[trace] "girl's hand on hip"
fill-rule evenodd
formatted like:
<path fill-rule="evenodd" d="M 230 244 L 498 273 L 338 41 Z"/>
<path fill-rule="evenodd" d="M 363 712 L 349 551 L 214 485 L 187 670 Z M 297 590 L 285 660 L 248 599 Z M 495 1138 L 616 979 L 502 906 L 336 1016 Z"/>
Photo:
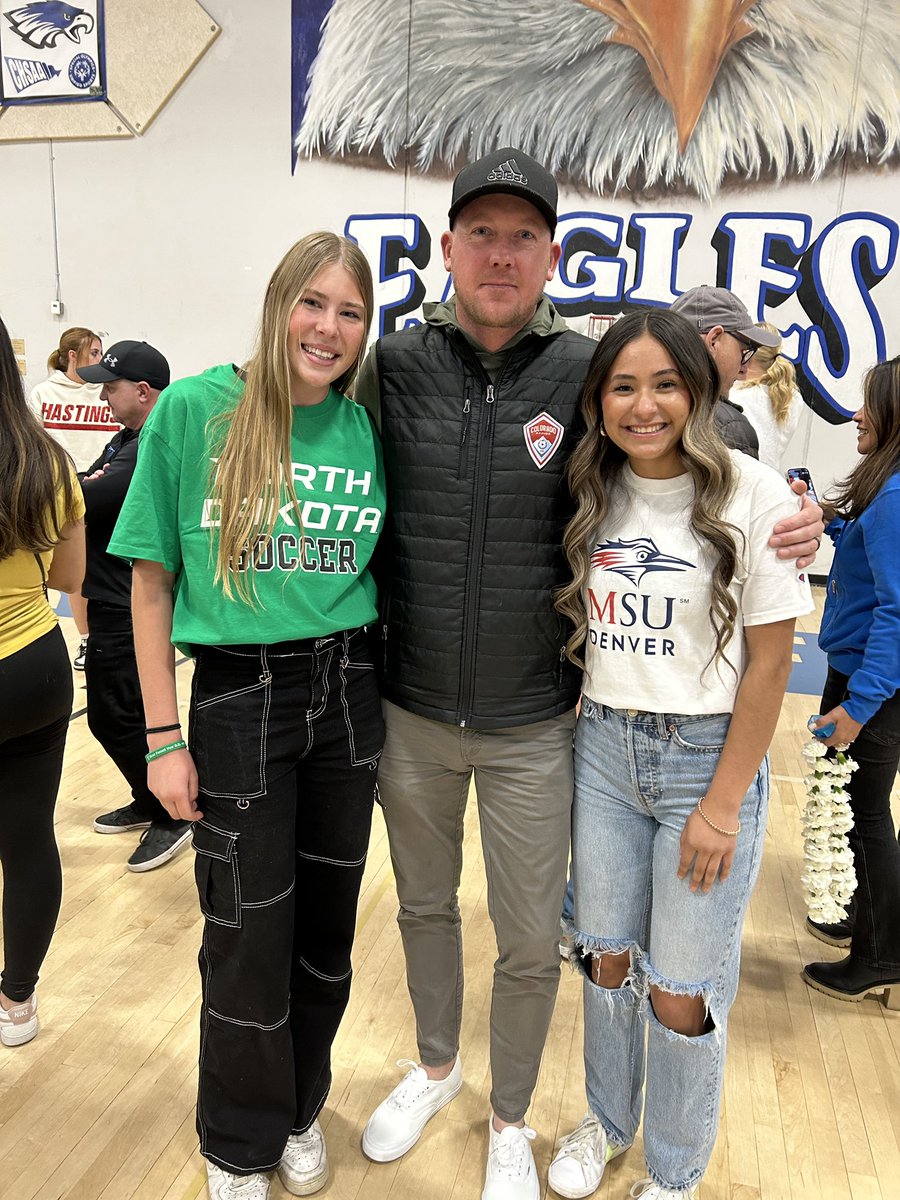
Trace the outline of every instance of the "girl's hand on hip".
<path fill-rule="evenodd" d="M 729 875 L 734 857 L 736 839 L 719 833 L 704 821 L 700 814 L 695 809 L 686 821 L 681 837 L 681 853 L 677 874 L 679 879 L 685 879 L 690 873 L 690 891 L 708 893 L 717 879 L 724 882 Z"/>
<path fill-rule="evenodd" d="M 159 800 L 173 819 L 192 821 L 202 819 L 203 813 L 197 808 L 198 786 L 198 776 L 194 762 L 187 749 L 181 749 L 164 755 L 148 764 L 148 788 Z"/>

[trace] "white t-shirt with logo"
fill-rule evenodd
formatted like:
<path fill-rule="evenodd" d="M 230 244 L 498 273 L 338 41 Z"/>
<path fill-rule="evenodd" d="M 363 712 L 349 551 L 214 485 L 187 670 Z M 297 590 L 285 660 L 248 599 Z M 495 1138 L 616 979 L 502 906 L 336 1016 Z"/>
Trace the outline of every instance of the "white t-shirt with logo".
<path fill-rule="evenodd" d="M 739 481 L 722 517 L 744 535 L 735 534 L 738 558 L 730 590 L 738 605 L 734 634 L 724 650 L 729 662 L 714 660 L 715 636 L 710 619 L 714 551 L 695 536 L 689 525 L 694 483 L 688 474 L 665 480 L 639 478 L 626 463 L 613 489 L 609 513 L 591 547 L 591 568 L 584 596 L 589 619 L 584 695 L 613 708 L 694 715 L 731 712 L 746 661 L 743 627 L 776 622 L 808 613 L 813 607 L 809 585 L 792 560 L 781 560 L 767 544 L 777 521 L 798 511 L 798 499 L 774 471 L 734 449 L 731 453 Z"/>

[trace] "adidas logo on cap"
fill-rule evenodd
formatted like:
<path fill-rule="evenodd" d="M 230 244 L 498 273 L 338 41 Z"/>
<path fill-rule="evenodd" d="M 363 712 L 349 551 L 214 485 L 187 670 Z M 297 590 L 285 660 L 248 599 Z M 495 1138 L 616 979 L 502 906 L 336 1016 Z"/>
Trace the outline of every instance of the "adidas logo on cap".
<path fill-rule="evenodd" d="M 472 200 L 494 193 L 505 193 L 520 197 L 535 207 L 546 220 L 552 235 L 557 225 L 557 185 L 552 175 L 535 159 L 519 148 L 507 146 L 498 148 L 463 167 L 455 177 L 448 215 L 451 229 L 458 213 Z"/>
<path fill-rule="evenodd" d="M 516 183 L 524 186 L 528 184 L 527 177 L 521 173 L 515 159 L 508 159 L 491 170 L 487 177 L 487 182 L 497 182 Z"/>

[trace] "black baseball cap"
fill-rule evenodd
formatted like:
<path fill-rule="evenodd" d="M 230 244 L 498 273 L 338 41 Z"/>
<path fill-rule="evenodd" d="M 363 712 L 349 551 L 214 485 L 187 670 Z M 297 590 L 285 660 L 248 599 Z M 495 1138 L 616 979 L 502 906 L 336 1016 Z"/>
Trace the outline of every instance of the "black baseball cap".
<path fill-rule="evenodd" d="M 492 152 L 462 168 L 454 180 L 449 217 L 451 227 L 462 208 L 471 201 L 481 196 L 498 193 L 510 194 L 521 197 L 533 205 L 547 221 L 552 235 L 556 232 L 558 191 L 555 179 L 540 163 L 517 148 L 505 147 Z"/>
<path fill-rule="evenodd" d="M 679 313 L 693 324 L 702 333 L 720 325 L 728 332 L 738 333 L 745 339 L 755 345 L 776 348 L 782 343 L 780 337 L 754 323 L 747 309 L 736 295 L 728 289 L 704 285 L 685 291 L 671 306 L 671 311 Z"/>
<path fill-rule="evenodd" d="M 145 382 L 154 390 L 164 390 L 170 383 L 170 368 L 167 360 L 159 351 L 144 341 L 125 340 L 116 343 L 107 350 L 99 364 L 77 369 L 79 377 L 90 383 L 105 383 L 120 379 L 136 382 Z"/>

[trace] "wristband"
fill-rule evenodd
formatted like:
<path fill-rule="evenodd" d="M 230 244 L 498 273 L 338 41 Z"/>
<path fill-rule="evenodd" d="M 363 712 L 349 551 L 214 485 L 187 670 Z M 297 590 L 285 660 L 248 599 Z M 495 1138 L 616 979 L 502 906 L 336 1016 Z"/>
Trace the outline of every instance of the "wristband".
<path fill-rule="evenodd" d="M 187 743 L 183 738 L 145 754 L 145 759 L 148 764 L 158 758 L 169 753 L 183 748 L 187 748 Z"/>
<path fill-rule="evenodd" d="M 168 732 L 181 729 L 181 724 L 178 723 L 154 727 L 149 727 L 145 729 L 145 734 L 155 734 L 164 732 Z"/>
<path fill-rule="evenodd" d="M 703 812 L 702 805 L 702 800 L 707 797 L 699 797 L 696 807 L 699 814 L 706 824 L 724 836 L 735 837 L 741 832 L 741 822 L 738 820 L 737 830 L 727 830 L 717 825 Z"/>

